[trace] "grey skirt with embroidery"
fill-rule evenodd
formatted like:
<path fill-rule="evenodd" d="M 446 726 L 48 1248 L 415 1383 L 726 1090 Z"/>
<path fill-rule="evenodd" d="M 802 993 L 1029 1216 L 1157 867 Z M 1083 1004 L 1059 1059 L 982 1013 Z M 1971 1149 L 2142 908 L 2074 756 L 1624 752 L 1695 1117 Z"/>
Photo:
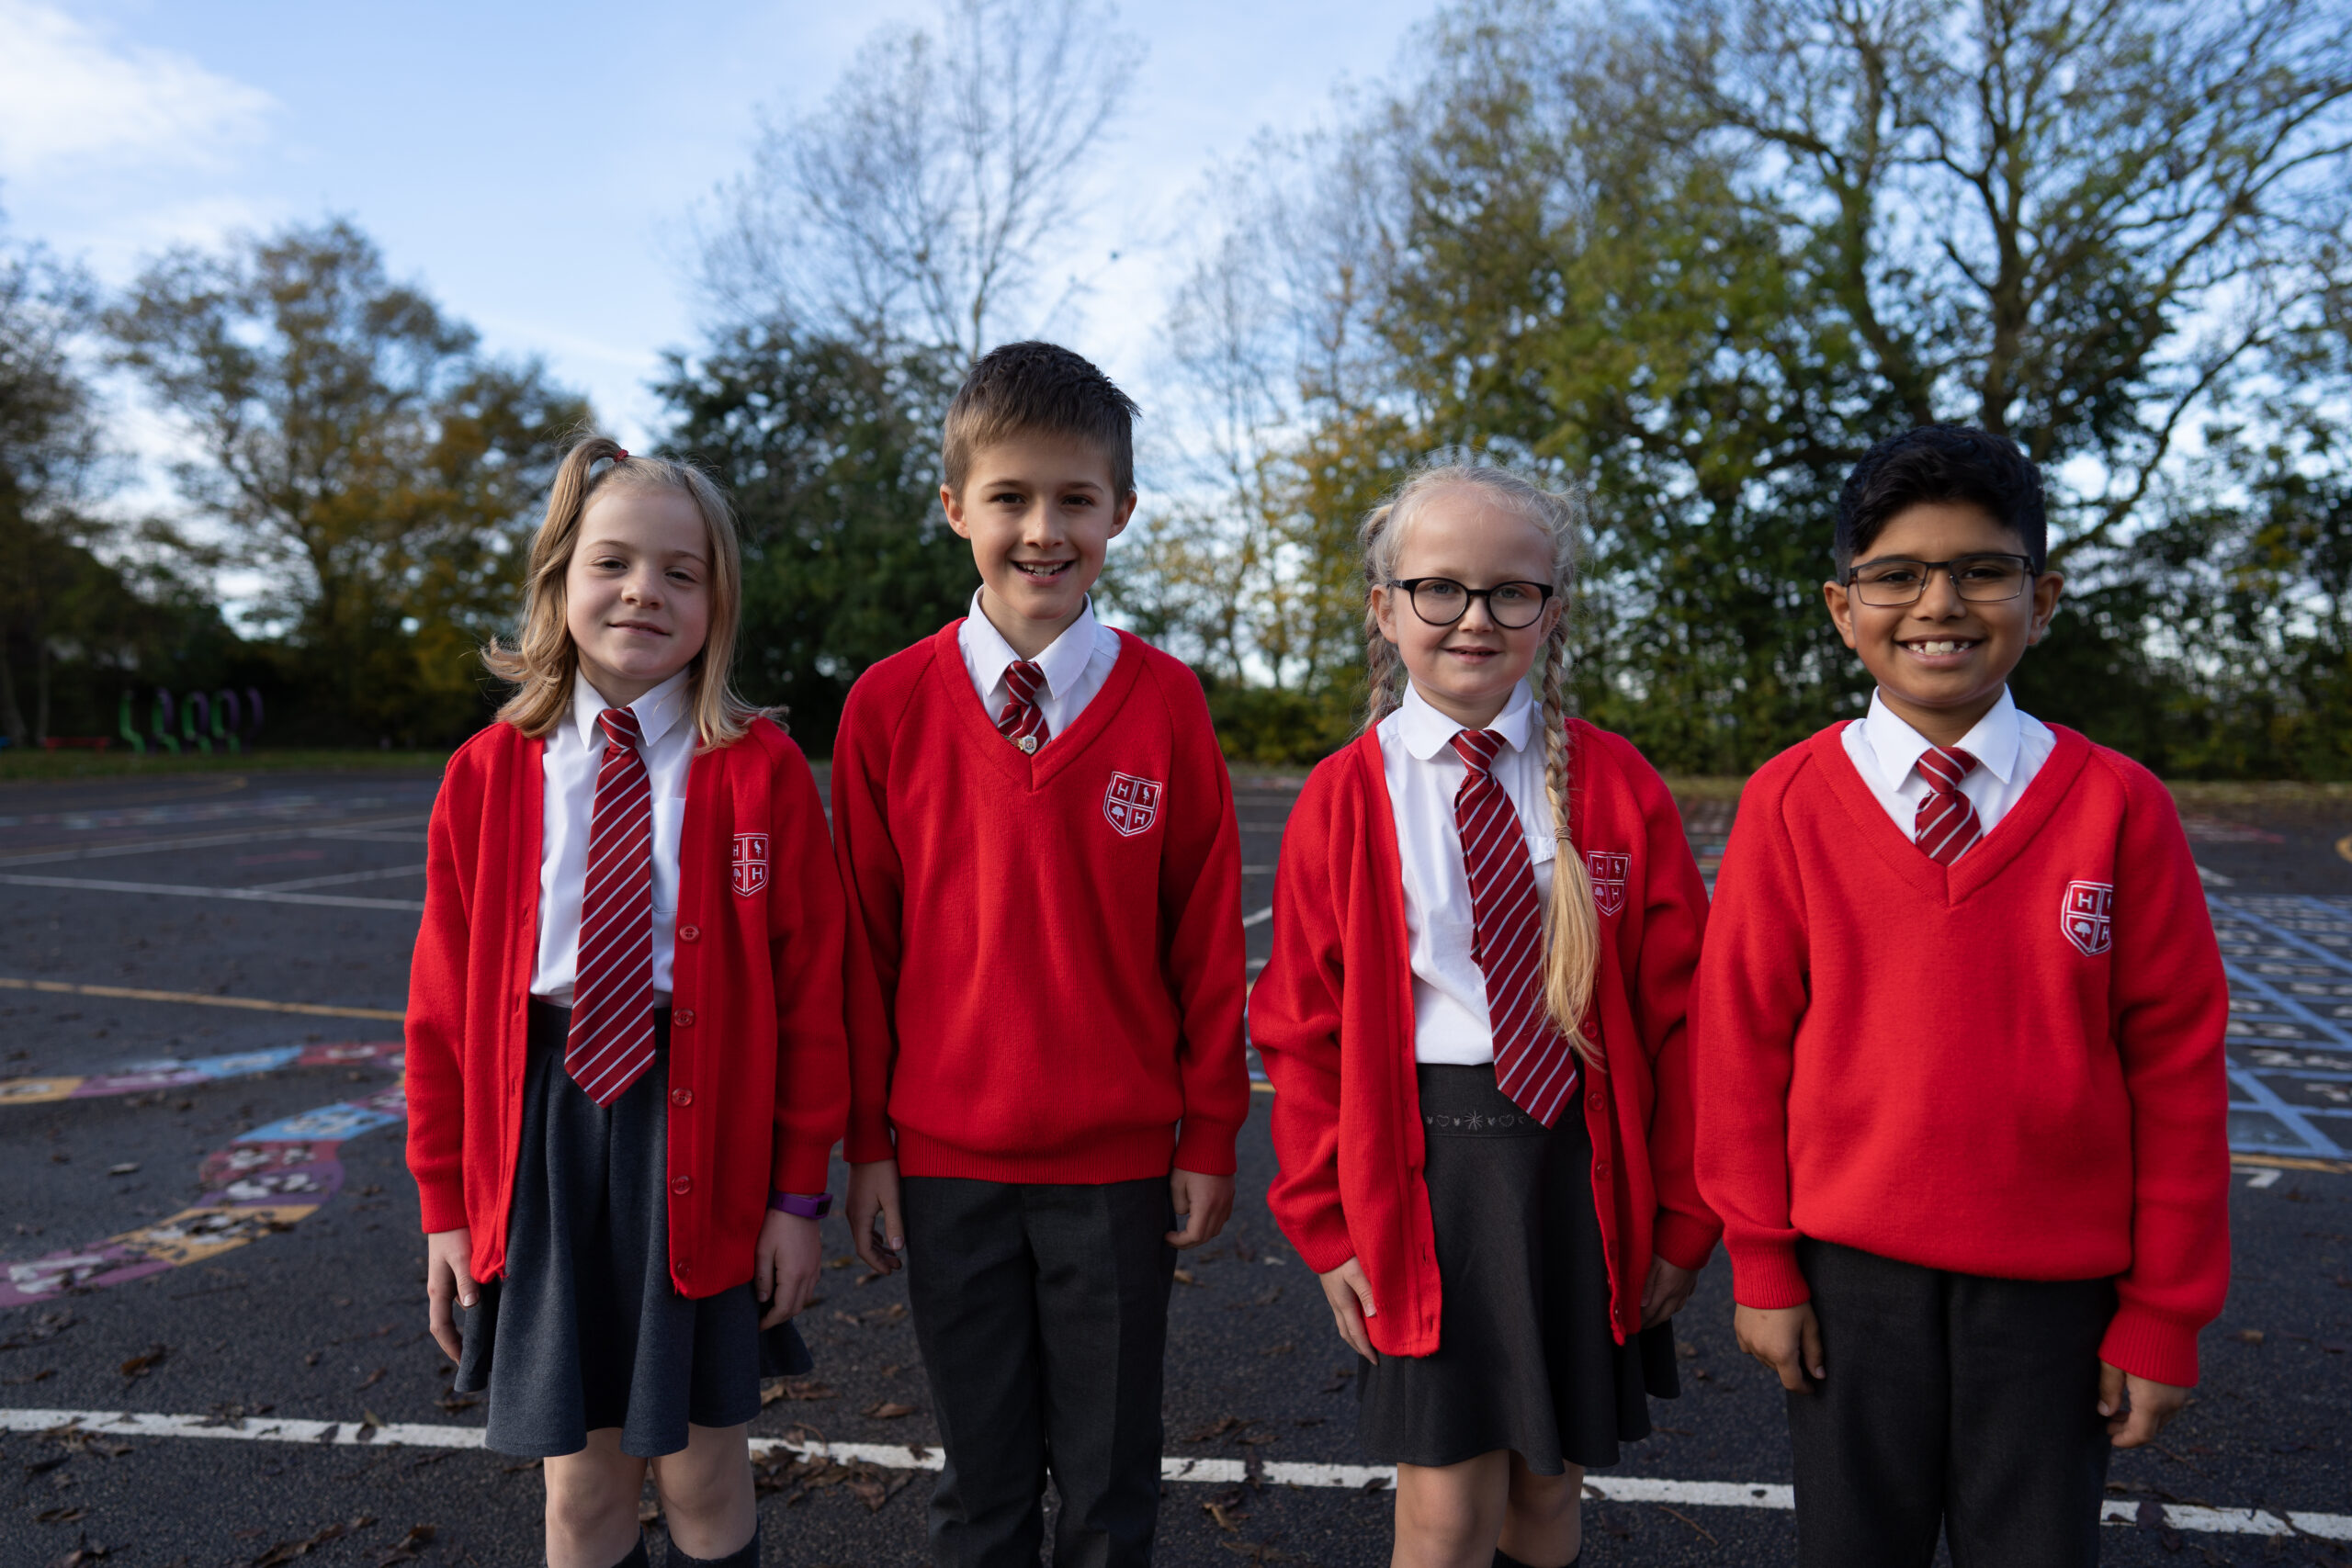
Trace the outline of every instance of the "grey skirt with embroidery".
<path fill-rule="evenodd" d="M 1577 1098 L 1551 1130 L 1528 1116 L 1498 1090 L 1491 1066 L 1421 1065 L 1417 1071 L 1426 1140 L 1425 1169 L 1442 1293 L 1439 1349 L 1426 1358 L 1387 1356 L 1359 1367 L 1359 1440 L 1374 1461 L 1439 1466 L 1498 1450 L 1514 1450 L 1537 1474 L 1614 1464 L 1622 1443 L 1650 1435 L 1647 1398 L 1679 1395 L 1670 1323 L 1616 1344 L 1610 1325 L 1610 1285 L 1590 1182 L 1591 1144 Z"/>

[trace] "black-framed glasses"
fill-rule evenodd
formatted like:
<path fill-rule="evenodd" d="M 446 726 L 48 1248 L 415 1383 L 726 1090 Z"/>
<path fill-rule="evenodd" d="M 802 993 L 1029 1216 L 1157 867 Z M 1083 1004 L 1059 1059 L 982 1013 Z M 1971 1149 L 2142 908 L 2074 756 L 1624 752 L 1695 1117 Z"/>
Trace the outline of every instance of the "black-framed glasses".
<path fill-rule="evenodd" d="M 1430 626 L 1451 626 L 1465 614 L 1473 600 L 1485 600 L 1488 616 L 1503 629 L 1522 629 L 1535 623 L 1555 590 L 1549 585 L 1529 581 L 1507 581 L 1484 589 L 1471 589 L 1457 581 L 1442 577 L 1426 577 L 1408 580 L 1388 580 L 1382 586 L 1407 592 L 1417 615 Z"/>
<path fill-rule="evenodd" d="M 1878 558 L 1847 568 L 1840 581 L 1852 589 L 1862 604 L 1875 607 L 1904 607 L 1920 600 L 1934 571 L 1948 573 L 1961 600 L 1974 603 L 2000 602 L 2017 597 L 2035 575 L 2030 557 L 2003 553 L 1977 553 L 1935 562 L 1897 557 Z"/>

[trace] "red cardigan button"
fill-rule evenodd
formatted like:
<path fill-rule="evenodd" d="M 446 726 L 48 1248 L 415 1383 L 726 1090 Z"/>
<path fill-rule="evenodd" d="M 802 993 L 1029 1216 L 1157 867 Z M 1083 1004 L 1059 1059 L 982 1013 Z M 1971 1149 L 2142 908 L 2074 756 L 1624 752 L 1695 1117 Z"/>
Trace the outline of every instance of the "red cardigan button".
<path fill-rule="evenodd" d="M 1595 1111 L 1600 1111 L 1606 1108 L 1606 1096 L 1601 1090 L 1595 1089 L 1589 1097 L 1589 1107 Z"/>
<path fill-rule="evenodd" d="M 673 1192 L 681 1196 L 688 1194 L 692 1189 L 692 1179 L 688 1176 L 681 1175 L 673 1179 L 671 1185 Z"/>
<path fill-rule="evenodd" d="M 1599 1026 L 1595 1020 L 1588 1018 L 1581 1024 L 1581 1032 L 1589 1039 L 1599 1039 Z"/>
<path fill-rule="evenodd" d="M 691 942 L 697 941 L 700 933 L 697 926 L 686 925 L 678 928 L 676 933 L 677 938 L 682 941 Z"/>
<path fill-rule="evenodd" d="M 1594 1179 L 1600 1181 L 1609 1181 L 1611 1174 L 1609 1164 L 1604 1160 L 1595 1161 L 1593 1171 Z"/>
<path fill-rule="evenodd" d="M 681 1107 L 690 1106 L 694 1100 L 694 1093 L 691 1089 L 683 1087 L 673 1089 L 670 1097 L 673 1104 Z"/>
<path fill-rule="evenodd" d="M 673 1028 L 691 1027 L 695 1021 L 695 1016 L 692 1009 L 679 1009 L 673 1013 Z"/>

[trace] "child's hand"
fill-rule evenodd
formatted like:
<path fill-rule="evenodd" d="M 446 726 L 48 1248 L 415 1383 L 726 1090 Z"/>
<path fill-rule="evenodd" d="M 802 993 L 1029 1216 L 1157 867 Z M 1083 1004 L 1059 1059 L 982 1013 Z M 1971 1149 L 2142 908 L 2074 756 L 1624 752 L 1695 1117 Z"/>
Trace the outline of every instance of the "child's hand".
<path fill-rule="evenodd" d="M 1376 1364 L 1379 1359 L 1371 1342 L 1365 1320 L 1377 1313 L 1367 1278 L 1357 1259 L 1352 1258 L 1337 1268 L 1318 1276 L 1341 1337 L 1361 1356 Z"/>
<path fill-rule="evenodd" d="M 1644 1289 L 1641 1305 L 1641 1327 L 1646 1329 L 1667 1321 L 1679 1312 L 1687 1302 L 1694 1288 L 1697 1275 L 1655 1255 Z"/>
<path fill-rule="evenodd" d="M 479 1299 L 479 1291 L 469 1273 L 470 1249 L 469 1228 L 427 1234 L 427 1283 L 429 1331 L 436 1343 L 453 1361 L 460 1359 L 461 1338 L 453 1320 L 452 1303 L 470 1310 Z"/>
<path fill-rule="evenodd" d="M 1168 1233 L 1163 1239 L 1180 1250 L 1193 1247 L 1218 1235 L 1228 1219 L 1234 1201 L 1235 1179 L 1234 1176 L 1212 1176 L 1179 1169 L 1171 1171 L 1170 1184 L 1174 1213 L 1183 1224 L 1182 1230 Z"/>
<path fill-rule="evenodd" d="M 1826 1378 L 1820 1326 L 1810 1303 L 1782 1309 L 1758 1309 L 1742 1305 L 1735 1307 L 1735 1332 L 1740 1348 L 1776 1371 L 1784 1388 L 1792 1392 L 1810 1392 L 1810 1381 Z"/>
<path fill-rule="evenodd" d="M 771 1210 L 766 1216 L 757 1246 L 753 1280 L 756 1296 L 769 1307 L 759 1323 L 763 1330 L 795 1316 L 808 1303 L 822 1263 L 820 1227 L 815 1220 Z"/>
<path fill-rule="evenodd" d="M 904 1228 L 900 1214 L 900 1190 L 899 1171 L 894 1159 L 852 1165 L 844 1217 L 856 1254 L 869 1269 L 888 1275 L 903 1266 L 898 1255 L 904 1248 Z M 874 1223 L 878 1214 L 882 1229 L 878 1236 Z"/>
<path fill-rule="evenodd" d="M 2098 1412 L 2106 1421 L 2113 1448 L 2125 1449 L 2147 1445 L 2187 1403 L 2190 1389 L 2131 1375 L 2114 1365 L 2101 1361 Z"/>

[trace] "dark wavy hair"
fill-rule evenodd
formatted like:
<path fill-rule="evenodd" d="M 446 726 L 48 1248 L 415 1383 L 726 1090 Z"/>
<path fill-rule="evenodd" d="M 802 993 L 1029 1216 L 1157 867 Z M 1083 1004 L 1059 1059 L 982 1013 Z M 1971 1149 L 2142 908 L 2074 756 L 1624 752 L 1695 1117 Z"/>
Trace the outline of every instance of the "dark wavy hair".
<path fill-rule="evenodd" d="M 1868 549 L 1889 521 L 1911 506 L 1928 502 L 1975 504 L 2018 536 L 2037 574 L 2046 568 L 2047 524 L 2042 480 L 2039 468 L 2012 440 L 1967 424 L 1935 424 L 1915 427 L 1878 442 L 1857 462 L 1841 489 L 1837 517 L 1834 561 L 1841 573 Z"/>

